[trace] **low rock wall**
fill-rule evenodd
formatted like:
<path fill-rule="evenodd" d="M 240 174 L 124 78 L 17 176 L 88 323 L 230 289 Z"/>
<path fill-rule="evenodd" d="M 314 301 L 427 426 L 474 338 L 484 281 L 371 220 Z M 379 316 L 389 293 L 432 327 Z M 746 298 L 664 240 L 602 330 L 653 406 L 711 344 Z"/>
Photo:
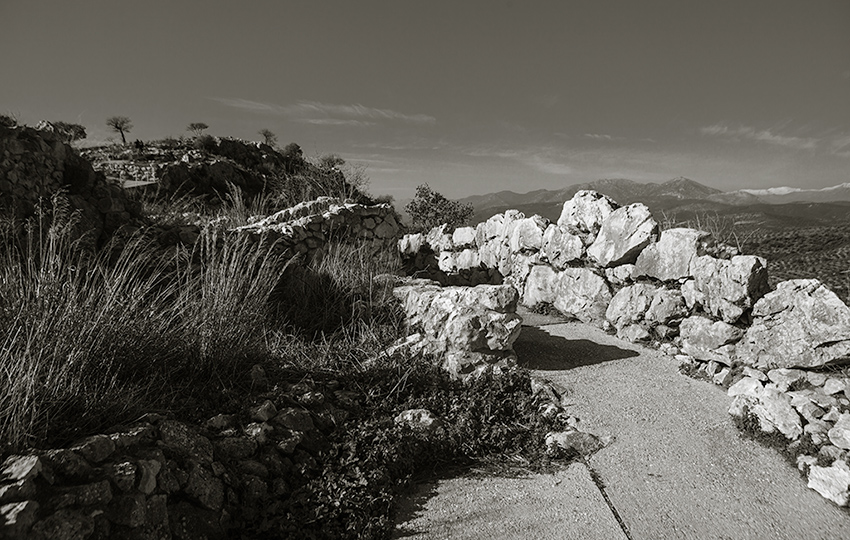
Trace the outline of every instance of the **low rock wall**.
<path fill-rule="evenodd" d="M 299 470 L 316 469 L 319 449 L 327 444 L 327 436 L 358 406 L 347 392 L 334 390 L 339 384 L 329 381 L 321 386 L 302 383 L 287 386 L 285 393 L 259 401 L 234 415 L 216 415 L 201 426 L 151 415 L 135 426 L 87 438 L 67 448 L 9 457 L 0 465 L 0 538 L 12 540 L 143 539 L 216 539 L 260 529 L 287 531 L 287 500 L 298 488 Z"/>
<path fill-rule="evenodd" d="M 509 285 L 479 285 L 475 287 L 441 287 L 438 283 L 427 280 L 413 280 L 394 289 L 394 295 L 401 301 L 409 326 L 421 332 L 412 336 L 404 345 L 434 355 L 440 359 L 444 368 L 456 377 L 462 377 L 479 372 L 488 367 L 500 368 L 515 365 L 516 357 L 512 347 L 520 332 L 522 319 L 515 313 L 518 299 L 517 291 Z"/>
<path fill-rule="evenodd" d="M 253 223 L 234 229 L 238 233 L 247 234 L 258 241 L 274 243 L 280 249 L 290 253 L 304 255 L 308 258 L 321 251 L 329 241 L 362 242 L 375 251 L 393 247 L 398 241 L 400 229 L 393 206 L 386 204 L 380 204 L 372 206 L 344 202 L 334 198 L 322 197 L 313 201 L 306 202 L 262 218 L 256 218 Z"/>
<path fill-rule="evenodd" d="M 672 355 L 693 363 L 718 384 L 729 385 L 744 379 L 749 391 L 733 403 L 730 414 L 757 422 L 765 432 L 778 431 L 799 448 L 804 433 L 821 460 L 811 455 L 803 462 L 812 487 L 838 504 L 850 505 L 850 381 L 847 376 L 829 371 L 835 366 L 850 362 L 850 309 L 835 294 L 816 280 L 789 280 L 769 289 L 766 259 L 738 254 L 736 249 L 717 243 L 707 232 L 684 228 L 661 230 L 645 206 L 637 203 L 622 207 L 608 197 L 592 191 L 581 191 L 565 203 L 557 224 L 539 216 L 528 217 L 512 209 L 475 226 L 450 230 L 444 225 L 421 235 L 407 235 L 399 241 L 399 251 L 409 262 L 431 257 L 447 275 L 471 269 L 495 270 L 518 291 L 521 303 L 532 309 L 548 304 L 567 316 L 611 330 L 624 340 L 650 342 Z M 783 385 L 790 371 L 795 382 Z"/>

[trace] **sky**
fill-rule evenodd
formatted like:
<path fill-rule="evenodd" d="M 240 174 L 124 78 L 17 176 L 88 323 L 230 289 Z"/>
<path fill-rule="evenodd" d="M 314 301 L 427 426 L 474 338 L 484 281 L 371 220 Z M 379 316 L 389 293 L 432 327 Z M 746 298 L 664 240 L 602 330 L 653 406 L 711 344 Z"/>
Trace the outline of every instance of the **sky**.
<path fill-rule="evenodd" d="M 296 141 L 310 158 L 334 152 L 350 163 L 365 166 L 372 194 L 409 198 L 421 182 L 451 198 L 507 190 L 521 193 L 608 178 L 661 182 L 681 176 L 724 190 L 786 186 L 817 189 L 850 181 L 850 0 L 621 1 L 395 0 L 322 1 L 112 0 L 0 0 L 0 114 L 11 114 L 30 126 L 43 119 L 84 124 L 91 144 L 118 137 L 104 124 L 107 116 L 126 115 L 134 124 L 127 140 L 186 135 L 190 122 L 206 122 L 212 135 L 260 140 L 259 129 L 271 129 L 283 145 Z"/>

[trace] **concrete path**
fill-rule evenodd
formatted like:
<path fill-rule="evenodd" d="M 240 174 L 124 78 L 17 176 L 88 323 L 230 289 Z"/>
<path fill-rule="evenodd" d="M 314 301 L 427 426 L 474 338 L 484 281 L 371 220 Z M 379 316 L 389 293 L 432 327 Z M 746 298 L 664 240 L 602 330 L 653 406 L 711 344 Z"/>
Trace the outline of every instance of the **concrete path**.
<path fill-rule="evenodd" d="M 392 538 L 425 540 L 456 539 L 468 540 L 485 538 L 495 540 L 555 539 L 574 540 L 628 540 L 610 510 L 584 464 L 574 462 L 567 469 L 551 475 L 537 475 L 515 478 L 494 477 L 474 478 L 462 477 L 421 485 L 401 509 L 400 522 Z"/>
<path fill-rule="evenodd" d="M 604 485 L 601 491 L 592 481 L 584 464 L 576 464 L 567 471 L 572 476 L 557 483 L 556 475 L 542 475 L 523 481 L 502 478 L 448 480 L 426 489 L 432 497 L 419 505 L 419 512 L 402 521 L 396 538 L 408 537 L 404 531 L 414 530 L 413 538 L 628 538 L 635 540 L 702 539 L 838 540 L 850 538 L 850 514 L 806 487 L 806 481 L 777 452 L 741 437 L 726 411 L 731 401 L 719 387 L 679 375 L 676 361 L 647 348 L 623 342 L 594 327 L 576 323 L 546 324 L 551 318 L 527 316 L 525 326 L 515 348 L 522 364 L 568 389 L 570 412 L 581 419 L 582 430 L 615 438 L 611 444 L 589 458 L 587 463 Z M 558 515 L 564 518 L 559 527 L 548 527 Z"/>

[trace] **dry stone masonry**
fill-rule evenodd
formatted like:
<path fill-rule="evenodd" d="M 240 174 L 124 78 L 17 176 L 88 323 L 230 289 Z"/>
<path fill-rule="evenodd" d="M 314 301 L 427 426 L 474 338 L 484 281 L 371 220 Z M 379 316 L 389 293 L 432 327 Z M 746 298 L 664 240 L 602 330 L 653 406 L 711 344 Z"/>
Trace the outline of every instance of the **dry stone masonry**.
<path fill-rule="evenodd" d="M 93 241 L 101 246 L 122 226 L 140 218 L 142 206 L 128 199 L 120 185 L 108 181 L 103 173 L 95 172 L 90 163 L 64 142 L 64 137 L 52 129 L 50 124 L 44 123 L 41 130 L 23 126 L 10 128 L 0 126 L 0 207 L 8 209 L 18 218 L 25 218 L 32 215 L 41 198 L 49 199 L 58 192 L 65 191 L 72 210 L 78 210 L 80 219 L 78 226 L 80 233 L 91 232 Z"/>
<path fill-rule="evenodd" d="M 850 308 L 817 280 L 789 280 L 769 290 L 766 259 L 739 254 L 734 248 L 716 242 L 707 232 L 682 227 L 661 231 L 646 207 L 638 203 L 623 207 L 602 194 L 582 190 L 564 204 L 558 223 L 510 210 L 475 226 L 449 231 L 445 225 L 423 234 L 405 235 L 398 246 L 412 269 L 421 270 L 423 260 L 436 260 L 447 281 L 461 273 L 474 286 L 473 276 L 484 278 L 478 283 L 501 280 L 516 290 L 521 303 L 531 309 L 549 305 L 567 316 L 614 331 L 622 340 L 650 342 L 694 366 L 703 375 L 728 388 L 733 400 L 729 414 L 758 426 L 761 431 L 781 434 L 792 447 L 800 448 L 804 438 L 814 444 L 808 455 L 800 455 L 799 466 L 808 476 L 810 486 L 837 504 L 847 506 L 850 502 L 850 379 L 833 367 L 850 363 Z M 426 322 L 428 310 L 412 313 L 430 340 L 439 340 L 441 325 Z M 428 295 L 438 295 L 433 284 Z"/>
<path fill-rule="evenodd" d="M 322 197 L 313 201 L 305 202 L 266 217 L 253 218 L 253 223 L 234 229 L 238 233 L 247 234 L 258 241 L 269 242 L 290 253 L 311 256 L 322 249 L 331 240 L 362 242 L 376 250 L 395 245 L 398 241 L 400 227 L 393 207 L 388 204 L 369 206 L 354 203 L 350 203 L 327 197 Z"/>
<path fill-rule="evenodd" d="M 245 526 L 265 521 L 271 528 L 276 520 L 286 527 L 287 501 L 298 487 L 299 470 L 316 469 L 318 450 L 327 444 L 327 436 L 359 406 L 350 392 L 338 390 L 339 382 L 331 381 L 321 384 L 294 383 L 234 414 L 219 414 L 198 425 L 150 414 L 137 425 L 86 438 L 66 448 L 8 457 L 0 466 L 0 538 L 10 540 L 147 539 L 223 539 L 246 532 Z"/>
<path fill-rule="evenodd" d="M 515 313 L 519 295 L 513 287 L 506 285 L 481 285 L 474 287 L 463 287 L 453 286 L 442 288 L 438 283 L 427 280 L 414 280 L 394 289 L 394 294 L 401 302 L 410 326 L 421 331 L 408 341 L 405 345 L 439 357 L 444 368 L 458 378 L 473 374 L 489 367 L 501 368 L 515 365 L 516 357 L 512 347 L 520 332 L 522 318 Z"/>

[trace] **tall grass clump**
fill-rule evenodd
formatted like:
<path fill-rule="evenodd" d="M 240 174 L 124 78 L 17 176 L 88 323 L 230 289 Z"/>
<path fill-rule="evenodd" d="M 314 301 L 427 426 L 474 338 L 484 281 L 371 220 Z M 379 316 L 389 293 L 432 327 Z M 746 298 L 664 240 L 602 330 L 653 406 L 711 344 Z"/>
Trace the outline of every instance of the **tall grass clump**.
<path fill-rule="evenodd" d="M 74 236 L 75 220 L 59 204 L 51 220 L 39 219 L 29 222 L 24 239 L 9 234 L 5 240 L 0 263 L 0 438 L 7 449 L 69 440 L 83 433 L 132 419 L 141 412 L 196 404 L 239 382 L 239 373 L 247 373 L 251 363 L 265 354 L 270 305 L 269 297 L 283 263 L 243 237 L 221 237 L 205 231 L 194 248 L 163 252 L 154 241 L 139 234 L 119 248 L 96 255 L 79 248 Z"/>
<path fill-rule="evenodd" d="M 368 358 L 374 357 L 383 347 L 403 334 L 404 317 L 391 295 L 401 264 L 396 252 L 391 249 L 376 251 L 366 246 L 332 241 L 325 246 L 322 254 L 305 266 L 290 265 L 282 275 L 272 297 L 281 321 L 282 330 L 275 334 L 272 348 L 277 359 L 295 369 L 307 371 L 355 368 Z"/>

